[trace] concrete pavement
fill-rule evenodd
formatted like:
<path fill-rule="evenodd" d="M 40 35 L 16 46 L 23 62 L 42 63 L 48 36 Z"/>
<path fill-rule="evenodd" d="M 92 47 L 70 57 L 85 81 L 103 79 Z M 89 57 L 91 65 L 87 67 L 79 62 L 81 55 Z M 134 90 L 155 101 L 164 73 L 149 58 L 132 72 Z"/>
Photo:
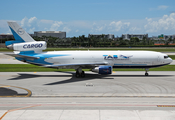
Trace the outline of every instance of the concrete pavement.
<path fill-rule="evenodd" d="M 99 75 L 95 73 L 90 72 L 86 72 L 86 78 L 75 78 L 75 72 L 0 72 L 1 84 L 9 86 L 16 86 L 28 89 L 28 90 L 32 91 L 32 96 L 81 96 L 110 96 L 116 97 L 127 96 L 167 96 L 172 97 L 170 96 L 175 96 L 175 71 L 149 71 L 149 76 L 145 76 L 143 71 L 117 71 L 110 75 Z"/>
<path fill-rule="evenodd" d="M 31 97 L 29 98 L 10 98 L 8 99 L 4 98 L 0 99 L 0 117 L 4 120 L 60 120 L 117 120 L 115 119 L 124 120 L 146 120 L 150 119 L 159 120 L 175 120 L 175 110 L 173 106 L 175 106 L 175 101 L 171 98 L 116 98 L 87 98 L 52 98 L 44 97 L 46 98 L 36 97 Z"/>
<path fill-rule="evenodd" d="M 6 90 L 10 90 L 17 91 L 13 94 L 18 94 L 27 92 L 24 89 L 28 89 L 32 92 L 32 97 L 0 97 L 0 120 L 43 120 L 47 119 L 52 120 L 117 120 L 115 119 L 124 120 L 146 120 L 150 119 L 159 120 L 175 120 L 175 71 L 149 71 L 150 76 L 144 76 L 144 71 L 120 71 L 108 76 L 100 75 L 94 73 L 88 72 L 87 73 L 85 78 L 75 78 L 74 75 L 75 72 L 0 72 L 0 88 Z M 15 87 L 25 88 L 21 89 Z"/>

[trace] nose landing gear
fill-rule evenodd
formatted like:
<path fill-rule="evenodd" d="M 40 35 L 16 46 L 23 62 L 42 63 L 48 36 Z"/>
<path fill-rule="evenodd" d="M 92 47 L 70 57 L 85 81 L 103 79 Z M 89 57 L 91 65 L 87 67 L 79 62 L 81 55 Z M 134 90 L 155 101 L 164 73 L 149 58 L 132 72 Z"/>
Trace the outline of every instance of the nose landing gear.
<path fill-rule="evenodd" d="M 146 76 L 150 75 L 147 73 L 149 69 L 147 67 L 145 70 L 145 76 Z"/>

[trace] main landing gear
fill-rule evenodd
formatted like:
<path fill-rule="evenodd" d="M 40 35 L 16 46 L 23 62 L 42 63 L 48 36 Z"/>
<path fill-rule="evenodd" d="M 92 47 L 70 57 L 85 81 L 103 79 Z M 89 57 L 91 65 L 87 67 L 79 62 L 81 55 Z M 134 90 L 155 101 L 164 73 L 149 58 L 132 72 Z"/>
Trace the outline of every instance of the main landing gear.
<path fill-rule="evenodd" d="M 149 69 L 147 67 L 145 70 L 145 76 L 146 76 L 150 75 L 147 73 Z"/>
<path fill-rule="evenodd" d="M 81 70 L 83 69 L 79 68 L 76 70 L 76 76 L 75 74 L 76 78 L 82 77 L 83 79 L 85 76 L 85 72 Z"/>

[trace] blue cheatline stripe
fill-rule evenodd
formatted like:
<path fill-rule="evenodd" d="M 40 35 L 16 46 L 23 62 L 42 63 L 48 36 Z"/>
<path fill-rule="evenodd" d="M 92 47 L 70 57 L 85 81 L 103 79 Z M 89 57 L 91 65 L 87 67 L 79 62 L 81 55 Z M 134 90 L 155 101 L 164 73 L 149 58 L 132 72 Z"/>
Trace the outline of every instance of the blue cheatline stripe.
<path fill-rule="evenodd" d="M 16 41 L 26 42 L 12 29 L 9 25 L 9 27 L 11 30 Z"/>
<path fill-rule="evenodd" d="M 38 53 L 34 53 L 34 51 L 28 51 L 28 53 L 26 52 L 22 52 L 18 55 L 22 55 L 34 57 L 40 57 L 44 58 L 57 57 L 66 56 L 70 56 L 70 54 L 48 54 Z"/>
<path fill-rule="evenodd" d="M 39 59 L 34 59 L 32 60 L 25 58 L 16 57 L 17 60 L 24 61 L 25 59 L 26 62 L 38 65 L 52 65 L 53 63 L 46 62 L 45 59 L 52 57 L 58 57 L 67 56 L 71 56 L 68 54 L 46 54 L 38 53 L 40 54 L 36 53 L 31 54 L 33 53 L 32 52 L 34 51 L 29 51 L 29 53 L 31 52 L 32 53 L 30 54 L 25 54 L 26 53 L 21 54 L 21 52 L 19 55 L 31 56 L 32 57 L 39 57 Z"/>

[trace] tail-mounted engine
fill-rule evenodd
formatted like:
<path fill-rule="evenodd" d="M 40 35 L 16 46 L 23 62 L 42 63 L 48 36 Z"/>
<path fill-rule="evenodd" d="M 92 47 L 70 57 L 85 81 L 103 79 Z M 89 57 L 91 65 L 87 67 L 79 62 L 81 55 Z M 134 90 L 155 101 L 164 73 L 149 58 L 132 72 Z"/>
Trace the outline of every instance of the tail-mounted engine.
<path fill-rule="evenodd" d="M 8 42 L 12 42 L 12 43 L 13 44 L 10 44 L 6 45 L 7 48 L 12 50 L 19 51 L 32 51 L 35 50 L 33 51 L 38 50 L 45 50 L 47 47 L 47 43 L 45 41 L 31 42 L 26 42 L 18 43 L 14 43 L 12 41 L 8 41 Z"/>

